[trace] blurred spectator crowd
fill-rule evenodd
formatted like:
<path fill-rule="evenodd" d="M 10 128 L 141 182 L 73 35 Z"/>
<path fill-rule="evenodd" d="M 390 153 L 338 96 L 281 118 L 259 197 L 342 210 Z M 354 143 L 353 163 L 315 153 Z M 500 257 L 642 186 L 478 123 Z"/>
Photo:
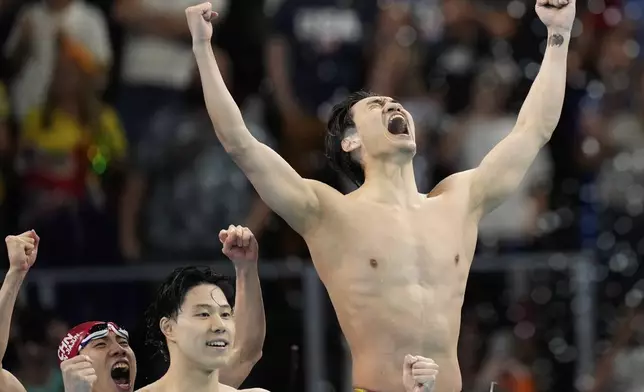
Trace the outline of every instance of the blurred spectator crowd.
<path fill-rule="evenodd" d="M 0 230 L 6 234 L 34 228 L 42 238 L 37 268 L 210 260 L 219 258 L 218 230 L 232 224 L 246 225 L 257 234 L 263 259 L 308 258 L 303 241 L 265 206 L 215 138 L 204 104 L 183 9 L 199 0 L 0 0 Z M 466 391 L 485 391 L 495 379 L 509 392 L 562 391 L 591 388 L 596 391 L 632 392 L 641 390 L 644 361 L 644 313 L 639 308 L 644 289 L 639 261 L 644 250 L 644 0 L 577 0 L 578 10 L 568 62 L 568 85 L 561 121 L 549 145 L 543 150 L 517 193 L 481 223 L 478 254 L 489 256 L 527 252 L 592 252 L 596 266 L 597 326 L 596 359 L 602 369 L 594 384 L 574 377 L 575 350 L 570 275 L 561 271 L 537 271 L 517 277 L 519 289 L 505 273 L 472 273 L 464 308 L 460 358 Z M 325 120 L 332 105 L 350 92 L 362 88 L 398 98 L 415 117 L 418 147 L 415 168 L 420 191 L 427 192 L 445 176 L 477 165 L 486 153 L 511 131 L 520 105 L 537 73 L 546 44 L 546 29 L 535 16 L 532 0 L 210 0 L 219 14 L 213 46 L 223 75 L 253 134 L 277 150 L 303 176 L 319 179 L 347 192 L 353 188 L 328 167 L 323 153 Z M 48 359 L 66 322 L 27 303 L 17 316 L 13 364 L 31 392 L 60 391 L 60 376 Z M 302 306 L 288 297 L 300 289 L 287 282 L 268 289 L 266 294 L 297 308 Z M 282 366 L 271 364 L 263 385 L 270 387 L 274 372 L 289 373 L 288 352 Z M 285 348 L 296 342 L 286 333 L 272 338 L 270 320 L 267 340 Z"/>

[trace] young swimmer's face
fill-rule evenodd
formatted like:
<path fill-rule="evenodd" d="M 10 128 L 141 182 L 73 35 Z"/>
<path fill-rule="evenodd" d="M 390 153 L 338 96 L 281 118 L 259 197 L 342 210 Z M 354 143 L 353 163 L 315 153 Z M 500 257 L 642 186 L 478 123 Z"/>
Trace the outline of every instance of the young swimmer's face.
<path fill-rule="evenodd" d="M 388 97 L 370 97 L 362 99 L 351 108 L 356 129 L 362 156 L 368 156 L 374 158 L 385 158 L 398 157 L 403 160 L 411 160 L 416 152 L 415 129 L 412 117 L 400 104 Z M 343 143 L 343 149 L 347 150 L 347 143 Z"/>
<path fill-rule="evenodd" d="M 234 340 L 235 328 L 232 310 L 222 290 L 217 286 L 210 284 L 202 284 L 192 288 L 187 294 L 175 321 L 170 319 L 172 332 L 171 338 L 176 344 L 181 352 L 192 361 L 200 365 L 205 369 L 212 370 L 225 366 L 229 358 Z"/>
<path fill-rule="evenodd" d="M 132 392 L 134 389 L 134 383 L 136 376 L 137 368 L 135 355 L 128 342 L 125 338 L 116 335 L 114 332 L 110 331 L 106 337 L 94 339 L 87 344 L 80 352 L 80 354 L 89 356 L 96 372 L 97 380 L 93 391 L 107 392 L 111 391 L 120 392 Z"/>

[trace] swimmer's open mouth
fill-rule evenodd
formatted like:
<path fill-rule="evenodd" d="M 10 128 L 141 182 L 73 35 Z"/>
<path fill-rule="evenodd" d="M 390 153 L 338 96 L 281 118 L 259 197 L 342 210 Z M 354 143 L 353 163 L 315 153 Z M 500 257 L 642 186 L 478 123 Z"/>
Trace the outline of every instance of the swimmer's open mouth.
<path fill-rule="evenodd" d="M 394 135 L 409 135 L 409 130 L 407 120 L 402 114 L 396 114 L 389 118 L 387 126 L 389 132 Z"/>
<path fill-rule="evenodd" d="M 111 376 L 118 388 L 124 390 L 129 391 L 131 382 L 130 381 L 130 367 L 128 361 L 117 361 L 112 367 L 111 372 Z"/>

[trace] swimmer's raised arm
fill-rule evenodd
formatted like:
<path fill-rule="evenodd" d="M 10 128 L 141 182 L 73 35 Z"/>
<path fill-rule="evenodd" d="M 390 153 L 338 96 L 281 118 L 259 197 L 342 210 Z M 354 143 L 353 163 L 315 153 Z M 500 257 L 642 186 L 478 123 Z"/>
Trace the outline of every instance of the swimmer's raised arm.
<path fill-rule="evenodd" d="M 575 0 L 537 0 L 536 11 L 539 17 L 548 29 L 547 46 L 540 70 L 519 113 L 516 125 L 511 133 L 504 139 L 484 158 L 479 167 L 471 171 L 470 184 L 470 205 L 473 211 L 482 215 L 494 209 L 511 193 L 518 187 L 539 151 L 549 140 L 558 123 L 562 109 L 566 85 L 567 56 L 571 30 L 575 16 Z"/>
<path fill-rule="evenodd" d="M 233 354 L 227 366 L 220 371 L 220 382 L 236 388 L 242 384 L 261 357 L 266 331 L 265 313 L 258 271 L 258 243 L 252 232 L 246 227 L 232 225 L 226 230 L 220 230 L 219 239 L 223 246 L 222 252 L 234 263 L 236 274 L 236 289 L 234 319 L 236 332 L 233 347 Z"/>
<path fill-rule="evenodd" d="M 193 40 L 193 48 L 200 74 L 207 108 L 217 135 L 225 149 L 250 180 L 264 202 L 298 232 L 302 233 L 317 214 L 319 207 L 316 193 L 313 188 L 314 181 L 305 180 L 281 157 L 274 151 L 254 138 L 245 125 L 240 111 L 224 83 L 214 56 L 211 43 L 212 30 L 211 19 L 216 15 L 208 2 L 186 9 L 186 15 Z"/>
<path fill-rule="evenodd" d="M 10 264 L 0 291 L 0 366 L 8 344 L 12 315 L 19 290 L 26 275 L 29 269 L 34 263 L 36 259 L 38 248 L 39 238 L 34 231 L 29 231 L 17 236 L 9 236 L 5 239 Z M 0 392 L 25 392 L 24 386 L 9 372 L 2 368 L 0 370 Z"/>

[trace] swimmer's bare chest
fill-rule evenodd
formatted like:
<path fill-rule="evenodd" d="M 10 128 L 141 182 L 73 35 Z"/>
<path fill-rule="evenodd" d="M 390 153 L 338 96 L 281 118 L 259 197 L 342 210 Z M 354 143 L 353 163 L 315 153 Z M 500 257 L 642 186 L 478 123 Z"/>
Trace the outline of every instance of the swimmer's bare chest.
<path fill-rule="evenodd" d="M 333 302 L 340 324 L 351 348 L 354 364 L 354 378 L 356 362 L 377 360 L 387 362 L 379 365 L 384 373 L 389 365 L 399 375 L 404 355 L 409 354 L 456 359 L 456 347 L 460 325 L 460 313 L 468 275 L 476 241 L 476 223 L 467 221 L 464 210 L 440 200 L 428 200 L 418 208 L 402 208 L 373 203 L 349 202 L 307 239 L 313 260 Z"/>

